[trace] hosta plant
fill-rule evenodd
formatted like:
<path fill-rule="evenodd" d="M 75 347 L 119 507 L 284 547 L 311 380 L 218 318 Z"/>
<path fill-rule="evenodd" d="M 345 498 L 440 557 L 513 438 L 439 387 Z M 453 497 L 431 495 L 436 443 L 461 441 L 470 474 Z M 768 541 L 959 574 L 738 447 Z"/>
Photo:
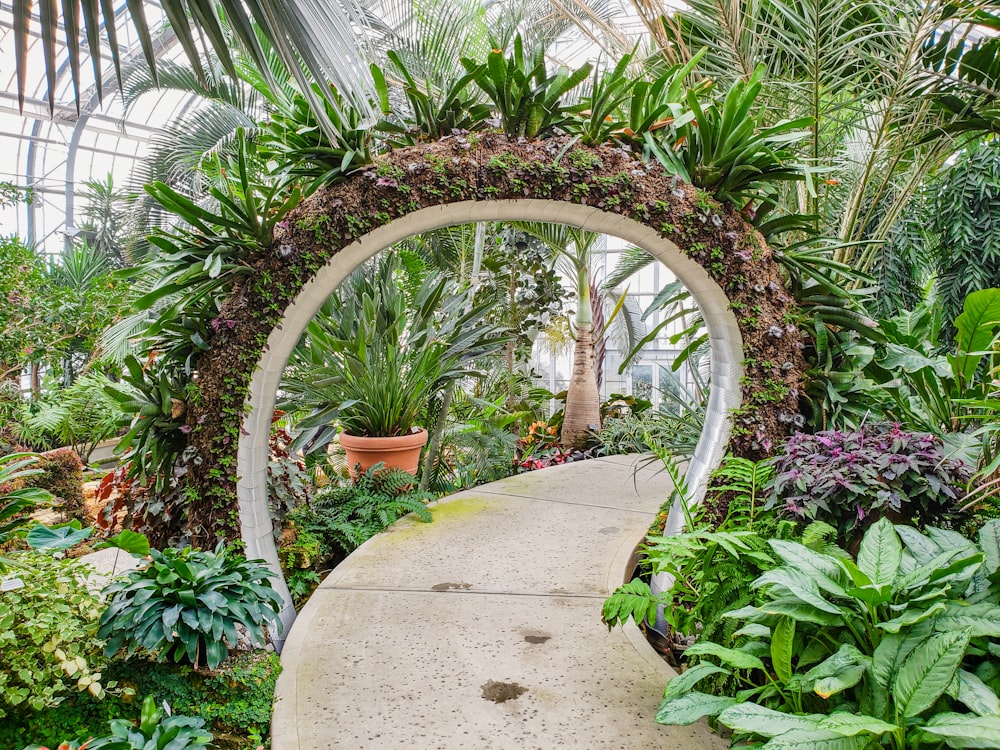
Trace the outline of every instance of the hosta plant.
<path fill-rule="evenodd" d="M 100 618 L 99 636 L 107 640 L 106 654 L 110 656 L 124 650 L 128 656 L 144 650 L 160 660 L 167 659 L 215 668 L 227 658 L 229 649 L 238 643 L 237 627 L 244 627 L 255 645 L 264 645 L 266 626 L 280 627 L 277 617 L 282 601 L 269 582 L 271 573 L 262 561 L 249 561 L 220 543 L 214 552 L 185 549 L 151 550 L 148 564 L 115 581 L 104 590 L 111 602 Z"/>
<path fill-rule="evenodd" d="M 729 612 L 726 616 L 745 623 L 731 643 L 702 640 L 686 651 L 701 660 L 668 684 L 656 721 L 667 724 L 687 724 L 709 715 L 744 739 L 763 743 L 762 748 L 848 750 L 868 748 L 1000 748 L 1000 664 L 996 659 L 1000 632 L 1000 520 L 984 525 L 977 545 L 952 531 L 930 528 L 925 533 L 881 519 L 864 534 L 856 560 L 813 550 L 795 542 L 773 539 L 769 543 L 782 564 L 753 582 L 762 595 L 760 603 Z M 705 677 L 729 674 L 738 688 L 729 695 L 711 695 L 694 689 Z"/>
<path fill-rule="evenodd" d="M 147 696 L 142 703 L 139 725 L 125 719 L 116 719 L 111 722 L 111 735 L 90 741 L 86 746 L 87 750 L 186 750 L 208 747 L 212 741 L 213 735 L 205 729 L 204 719 L 190 716 L 172 715 L 168 706 L 158 707 L 152 696 Z"/>

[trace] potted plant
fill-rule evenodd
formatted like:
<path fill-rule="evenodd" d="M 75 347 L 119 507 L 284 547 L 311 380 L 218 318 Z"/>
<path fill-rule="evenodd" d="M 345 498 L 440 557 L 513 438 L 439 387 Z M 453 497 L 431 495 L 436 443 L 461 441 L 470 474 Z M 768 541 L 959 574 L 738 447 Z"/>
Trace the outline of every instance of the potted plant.
<path fill-rule="evenodd" d="M 419 425 L 430 399 L 456 380 L 476 374 L 472 368 L 474 358 L 499 350 L 507 340 L 501 328 L 485 321 L 487 306 L 473 307 L 467 290 L 459 290 L 455 282 L 438 271 L 408 268 L 394 255 L 388 254 L 352 274 L 310 323 L 302 342 L 293 354 L 284 388 L 288 396 L 281 407 L 310 414 L 296 425 L 300 432 L 293 446 L 308 453 L 324 450 L 340 426 L 340 441 L 346 452 L 352 476 L 379 462 L 417 474 L 420 453 L 428 438 L 427 430 Z"/>

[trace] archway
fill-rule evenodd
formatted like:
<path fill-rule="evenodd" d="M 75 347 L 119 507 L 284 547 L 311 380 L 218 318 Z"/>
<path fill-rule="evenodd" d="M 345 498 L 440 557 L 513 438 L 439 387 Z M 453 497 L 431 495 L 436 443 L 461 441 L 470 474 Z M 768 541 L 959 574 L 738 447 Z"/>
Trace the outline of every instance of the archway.
<path fill-rule="evenodd" d="M 512 143 L 500 136 L 470 136 L 390 152 L 371 168 L 317 192 L 292 213 L 267 253 L 254 260 L 252 271 L 225 302 L 208 350 L 198 362 L 198 399 L 188 408 L 188 444 L 194 456 L 186 482 L 202 499 L 188 508 L 194 536 L 240 531 L 250 557 L 262 557 L 279 571 L 267 496 L 267 441 L 279 382 L 290 352 L 324 300 L 355 267 L 379 251 L 410 235 L 449 225 L 490 220 L 529 220 L 563 224 L 621 237 L 661 260 L 686 286 L 703 314 L 712 346 L 711 393 L 705 424 L 686 477 L 693 497 L 702 498 L 711 472 L 727 451 L 754 459 L 768 455 L 794 421 L 804 366 L 791 296 L 785 291 L 779 269 L 764 241 L 738 212 L 617 147 L 582 147 L 566 139 Z M 289 625 L 295 614 L 288 603 L 281 617 Z M 281 579 L 280 592 L 290 601 Z"/>

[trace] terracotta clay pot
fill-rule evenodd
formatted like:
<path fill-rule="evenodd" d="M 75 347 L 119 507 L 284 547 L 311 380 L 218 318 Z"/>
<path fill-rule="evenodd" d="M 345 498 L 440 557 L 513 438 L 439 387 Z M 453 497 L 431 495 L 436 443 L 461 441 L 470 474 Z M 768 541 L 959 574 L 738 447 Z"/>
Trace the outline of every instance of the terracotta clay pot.
<path fill-rule="evenodd" d="M 421 450 L 428 440 L 427 430 L 423 428 L 414 428 L 414 432 L 406 435 L 391 437 L 377 437 L 355 436 L 344 432 L 340 433 L 340 441 L 345 450 L 351 477 L 355 478 L 355 467 L 359 464 L 362 473 L 378 462 L 384 462 L 387 467 L 399 468 L 415 476 L 418 470 Z"/>

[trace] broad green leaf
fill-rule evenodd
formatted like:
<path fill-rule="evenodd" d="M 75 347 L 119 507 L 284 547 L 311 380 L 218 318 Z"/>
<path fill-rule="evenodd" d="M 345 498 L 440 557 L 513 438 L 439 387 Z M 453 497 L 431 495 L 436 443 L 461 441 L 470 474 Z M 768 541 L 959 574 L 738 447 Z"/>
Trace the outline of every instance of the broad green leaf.
<path fill-rule="evenodd" d="M 790 597 L 781 597 L 761 605 L 758 609 L 762 612 L 772 615 L 786 615 L 800 622 L 807 622 L 820 625 L 836 625 L 840 623 L 842 618 L 840 613 L 835 614 L 819 610 L 809 604 L 805 604 L 796 598 Z"/>
<path fill-rule="evenodd" d="M 833 732 L 818 730 L 797 730 L 781 735 L 770 740 L 763 746 L 763 750 L 865 750 L 873 745 L 870 736 L 844 736 Z"/>
<path fill-rule="evenodd" d="M 992 716 L 972 716 L 967 714 L 941 713 L 930 718 L 923 728 L 926 733 L 946 740 L 951 747 L 962 747 L 995 749 L 1000 747 L 1000 717 Z"/>
<path fill-rule="evenodd" d="M 896 527 L 897 534 L 901 537 L 907 549 L 913 556 L 919 565 L 930 563 L 935 557 L 945 551 L 929 538 L 912 527 L 900 525 Z"/>
<path fill-rule="evenodd" d="M 688 725 L 708 716 L 715 716 L 736 703 L 735 699 L 727 697 L 715 696 L 697 692 L 689 692 L 675 699 L 665 700 L 661 703 L 654 720 L 659 724 L 678 725 Z"/>
<path fill-rule="evenodd" d="M 886 603 L 891 600 L 893 590 L 891 586 L 887 585 L 877 586 L 867 586 L 851 588 L 846 591 L 846 594 L 863 602 L 871 608 L 874 608 Z"/>
<path fill-rule="evenodd" d="M 135 555 L 144 556 L 148 555 L 150 550 L 150 545 L 148 540 L 144 534 L 139 533 L 126 529 L 124 529 L 116 535 L 94 545 L 94 549 L 97 550 L 108 548 L 118 548 Z"/>
<path fill-rule="evenodd" d="M 772 634 L 771 630 L 768 626 L 758 623 L 749 623 L 732 634 L 734 638 L 744 636 L 755 638 L 770 639 Z"/>
<path fill-rule="evenodd" d="M 758 704 L 745 702 L 729 707 L 718 716 L 718 722 L 736 731 L 752 733 L 765 737 L 773 737 L 797 730 L 817 730 L 821 715 L 800 716 L 767 708 Z"/>
<path fill-rule="evenodd" d="M 893 525 L 888 519 L 882 518 L 869 528 L 862 539 L 857 559 L 858 567 L 869 576 L 875 585 L 892 585 L 898 572 L 902 556 L 902 545 Z"/>
<path fill-rule="evenodd" d="M 1000 519 L 992 519 L 985 524 L 980 530 L 979 535 L 979 545 L 985 557 L 985 562 L 984 564 L 987 574 L 991 574 L 1000 569 Z"/>
<path fill-rule="evenodd" d="M 62 524 L 50 527 L 40 524 L 32 527 L 26 535 L 25 540 L 32 549 L 51 552 L 68 549 L 87 539 L 93 531 L 92 527 L 78 528 L 78 524 Z"/>
<path fill-rule="evenodd" d="M 782 682 L 786 682 L 792 677 L 792 667 L 791 663 L 794 643 L 796 623 L 794 619 L 787 616 L 782 616 L 775 625 L 771 641 L 770 654 L 775 674 Z"/>
<path fill-rule="evenodd" d="M 844 596 L 844 571 L 835 558 L 820 553 L 801 544 L 784 540 L 772 539 L 768 543 L 781 560 L 787 565 L 804 574 L 816 582 L 820 589 L 836 596 Z"/>
<path fill-rule="evenodd" d="M 873 653 L 871 669 L 875 682 L 884 689 L 889 690 L 899 665 L 912 650 L 926 639 L 933 631 L 930 623 L 925 622 L 904 635 L 898 634 L 884 635 Z"/>
<path fill-rule="evenodd" d="M 764 669 L 764 665 L 759 658 L 745 652 L 725 647 L 710 641 L 696 643 L 685 651 L 686 656 L 705 655 L 712 656 L 724 663 L 737 669 Z"/>
<path fill-rule="evenodd" d="M 842 612 L 838 606 L 828 601 L 821 596 L 816 584 L 804 574 L 787 566 L 765 572 L 753 582 L 752 587 L 757 588 L 771 586 L 783 591 L 802 602 L 824 612 L 838 615 Z"/>
<path fill-rule="evenodd" d="M 958 684 L 957 699 L 977 715 L 984 716 L 1000 716 L 1000 701 L 995 692 L 978 677 L 974 674 L 960 669 L 957 678 Z"/>
<path fill-rule="evenodd" d="M 836 712 L 822 718 L 819 723 L 819 728 L 847 736 L 852 736 L 860 734 L 870 734 L 877 735 L 897 730 L 895 725 L 867 715 L 842 712 Z"/>
<path fill-rule="evenodd" d="M 855 685 L 860 681 L 870 665 L 870 659 L 851 644 L 842 644 L 836 652 L 825 660 L 808 671 L 802 678 L 803 689 L 812 691 L 825 699 Z"/>
<path fill-rule="evenodd" d="M 914 648 L 900 666 L 892 688 L 893 697 L 902 716 L 909 718 L 915 717 L 931 706 L 946 690 L 957 672 L 969 643 L 970 630 L 940 632 Z"/>
<path fill-rule="evenodd" d="M 896 618 L 877 624 L 877 627 L 890 633 L 898 633 L 903 627 L 907 627 L 921 622 L 937 615 L 945 610 L 946 606 L 944 602 L 938 602 L 926 609 L 913 608 L 905 610 L 903 614 Z"/>
<path fill-rule="evenodd" d="M 698 681 L 714 674 L 732 674 L 729 670 L 706 661 L 702 661 L 686 670 L 668 681 L 663 696 L 664 700 L 677 698 L 691 690 Z"/>
<path fill-rule="evenodd" d="M 979 603 L 970 605 L 963 605 L 957 602 L 947 602 L 946 611 L 935 620 L 935 629 L 941 632 L 959 630 L 968 628 L 971 632 L 971 637 L 1000 637 L 1000 608 L 988 602 Z"/>
<path fill-rule="evenodd" d="M 956 341 L 956 372 L 967 382 L 971 382 L 984 353 L 991 349 L 1000 327 L 1000 289 L 984 289 L 970 293 L 965 301 L 962 314 L 956 318 L 954 324 L 957 330 Z"/>
<path fill-rule="evenodd" d="M 918 589 L 932 582 L 940 581 L 958 573 L 962 573 L 968 568 L 979 565 L 982 561 L 982 555 L 978 553 L 970 556 L 962 557 L 963 550 L 949 549 L 935 556 L 930 562 L 920 565 L 904 575 L 898 577 L 894 587 L 895 591 L 905 591 L 911 589 Z"/>

